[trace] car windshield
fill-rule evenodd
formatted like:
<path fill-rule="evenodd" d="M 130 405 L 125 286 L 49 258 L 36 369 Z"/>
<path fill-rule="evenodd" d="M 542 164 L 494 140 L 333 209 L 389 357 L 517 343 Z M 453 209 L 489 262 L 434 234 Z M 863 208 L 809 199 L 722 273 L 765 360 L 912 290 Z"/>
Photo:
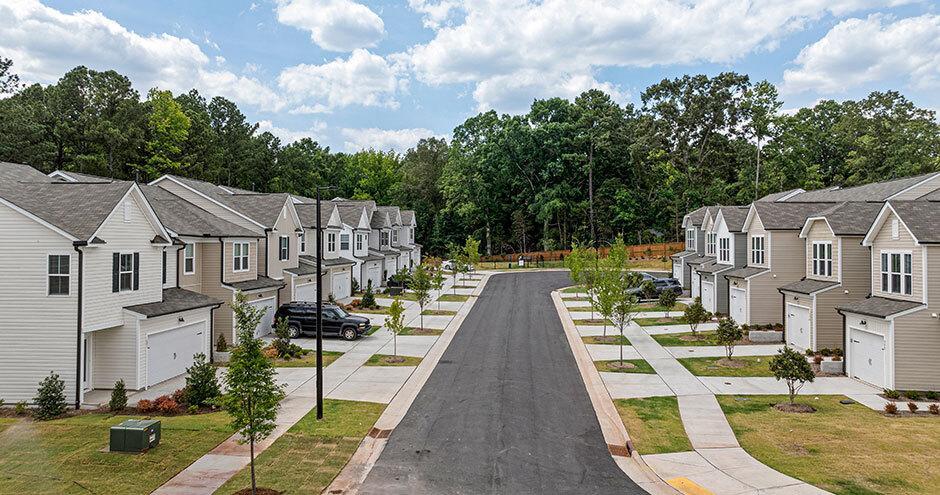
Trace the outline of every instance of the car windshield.
<path fill-rule="evenodd" d="M 340 307 L 337 307 L 333 309 L 339 317 L 344 318 L 351 316 L 344 309 Z"/>

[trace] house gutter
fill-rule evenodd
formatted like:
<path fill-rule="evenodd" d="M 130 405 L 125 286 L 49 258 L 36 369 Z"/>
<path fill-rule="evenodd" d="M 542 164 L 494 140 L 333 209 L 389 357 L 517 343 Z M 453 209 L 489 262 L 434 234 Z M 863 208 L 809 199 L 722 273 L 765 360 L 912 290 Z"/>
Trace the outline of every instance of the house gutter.
<path fill-rule="evenodd" d="M 76 380 L 75 401 L 74 406 L 76 410 L 80 408 L 81 403 L 82 381 L 82 318 L 83 296 L 83 252 L 82 247 L 87 246 L 87 241 L 73 241 L 73 249 L 78 253 L 78 277 L 76 323 Z"/>

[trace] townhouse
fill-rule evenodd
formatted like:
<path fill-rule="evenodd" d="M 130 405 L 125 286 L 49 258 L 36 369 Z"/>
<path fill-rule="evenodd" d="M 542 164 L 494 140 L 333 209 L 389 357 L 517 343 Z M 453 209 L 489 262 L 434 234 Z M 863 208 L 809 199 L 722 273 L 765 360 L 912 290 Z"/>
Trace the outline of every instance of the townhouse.
<path fill-rule="evenodd" d="M 714 259 L 695 267 L 700 285 L 701 302 L 707 311 L 717 314 L 729 314 L 729 300 L 728 279 L 722 275 L 736 268 L 741 268 L 746 264 L 747 252 L 747 236 L 742 230 L 749 208 L 737 206 L 722 206 L 716 208 L 718 212 L 706 233 L 706 249 Z"/>
<path fill-rule="evenodd" d="M 703 255 L 704 253 L 704 232 L 700 228 L 704 218 L 707 207 L 701 207 L 687 214 L 683 217 L 682 226 L 685 236 L 685 249 L 682 251 L 671 256 L 672 266 L 672 276 L 680 281 L 682 287 L 686 290 L 691 290 L 691 266 L 685 261 Z"/>
<path fill-rule="evenodd" d="M 0 247 L 0 367 L 0 397 L 9 402 L 33 400 L 40 380 L 53 371 L 65 382 L 66 394 L 78 408 L 93 389 L 110 389 L 117 380 L 123 380 L 129 390 L 142 389 L 178 375 L 191 363 L 193 353 L 211 353 L 212 312 L 223 303 L 206 295 L 176 286 L 164 277 L 164 260 L 172 257 L 178 248 L 141 188 L 133 182 L 66 180 L 48 177 L 26 166 L 0 163 L 0 229 L 5 235 Z"/>
<path fill-rule="evenodd" d="M 690 276 L 690 294 L 693 299 L 701 297 L 701 273 L 698 269 L 715 261 L 715 244 L 708 241 L 713 240 L 713 227 L 716 214 L 719 206 L 710 206 L 705 209 L 701 225 L 697 227 L 698 232 L 696 233 L 700 238 L 695 242 L 703 241 L 704 246 L 702 254 L 685 258 L 684 263 L 689 266 Z"/>

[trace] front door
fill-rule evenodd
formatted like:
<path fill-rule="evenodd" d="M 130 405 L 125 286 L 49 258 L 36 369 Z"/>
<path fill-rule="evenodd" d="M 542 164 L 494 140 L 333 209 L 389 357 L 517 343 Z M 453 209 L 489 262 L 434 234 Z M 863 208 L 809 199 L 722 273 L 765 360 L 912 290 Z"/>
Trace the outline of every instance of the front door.
<path fill-rule="evenodd" d="M 806 307 L 790 303 L 788 303 L 786 310 L 787 321 L 786 322 L 786 336 L 787 344 L 798 349 L 807 349 L 812 347 L 810 310 Z"/>

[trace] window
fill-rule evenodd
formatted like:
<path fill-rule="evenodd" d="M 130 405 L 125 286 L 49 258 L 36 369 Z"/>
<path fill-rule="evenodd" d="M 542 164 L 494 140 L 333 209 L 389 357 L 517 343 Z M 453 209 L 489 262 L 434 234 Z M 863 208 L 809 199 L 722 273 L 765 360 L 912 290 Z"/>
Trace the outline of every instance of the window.
<path fill-rule="evenodd" d="M 305 253 L 306 251 L 306 241 L 305 234 L 306 233 L 302 232 L 298 234 L 298 238 L 299 252 L 301 253 Z"/>
<path fill-rule="evenodd" d="M 345 251 L 349 250 L 350 248 L 350 235 L 347 233 L 342 233 L 340 236 L 340 250 Z"/>
<path fill-rule="evenodd" d="M 235 242 L 233 245 L 233 272 L 244 272 L 249 270 L 249 242 Z"/>
<path fill-rule="evenodd" d="M 725 237 L 719 239 L 719 261 L 726 262 L 730 262 L 730 239 Z"/>
<path fill-rule="evenodd" d="M 695 250 L 695 233 L 694 229 L 687 229 L 686 234 L 686 246 L 687 250 Z"/>
<path fill-rule="evenodd" d="M 764 236 L 755 236 L 751 238 L 751 264 L 763 265 L 765 261 L 765 253 Z"/>
<path fill-rule="evenodd" d="M 386 231 L 382 231 L 381 234 L 381 245 L 384 246 L 388 246 L 389 244 L 389 233 Z"/>
<path fill-rule="evenodd" d="M 282 261 L 289 259 L 289 236 L 279 236 L 279 260 Z"/>
<path fill-rule="evenodd" d="M 706 236 L 706 255 L 715 255 L 715 247 L 717 237 L 717 233 L 708 233 Z"/>
<path fill-rule="evenodd" d="M 409 229 L 409 234 L 410 242 L 413 243 L 414 243 L 414 229 L 412 228 L 413 229 Z"/>
<path fill-rule="evenodd" d="M 131 254 L 120 254 L 120 258 L 118 278 L 119 285 L 118 290 L 123 291 L 133 290 L 134 268 L 134 262 L 133 264 L 134 256 Z"/>
<path fill-rule="evenodd" d="M 69 295 L 70 255 L 48 255 L 48 295 Z"/>
<path fill-rule="evenodd" d="M 899 253 L 881 252 L 881 281 L 882 291 L 899 294 L 911 295 L 913 286 L 912 279 L 912 253 Z"/>
<path fill-rule="evenodd" d="M 392 233 L 392 242 L 396 244 L 399 242 L 398 235 L 398 230 L 393 230 Z"/>
<path fill-rule="evenodd" d="M 327 236 L 327 252 L 335 252 L 336 250 L 336 234 L 334 233 L 328 233 Z"/>
<path fill-rule="evenodd" d="M 832 276 L 832 242 L 813 242 L 812 265 L 812 272 L 814 275 L 830 277 Z"/>
<path fill-rule="evenodd" d="M 355 246 L 356 251 L 360 251 L 363 249 L 363 245 L 364 235 L 362 234 L 357 234 L 356 237 L 356 248 Z"/>
<path fill-rule="evenodd" d="M 194 244 L 185 244 L 183 251 L 183 256 L 184 264 L 183 273 L 187 275 L 194 274 L 195 270 Z"/>

